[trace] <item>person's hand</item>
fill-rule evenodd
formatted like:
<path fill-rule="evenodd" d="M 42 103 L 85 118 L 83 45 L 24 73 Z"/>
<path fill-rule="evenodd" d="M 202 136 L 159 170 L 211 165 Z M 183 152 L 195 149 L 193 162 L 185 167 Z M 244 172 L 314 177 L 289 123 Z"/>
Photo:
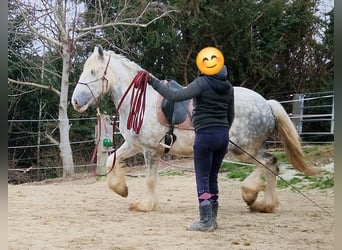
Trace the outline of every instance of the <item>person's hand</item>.
<path fill-rule="evenodd" d="M 156 77 L 149 73 L 147 83 L 148 81 L 148 84 L 152 85 L 153 82 L 158 81 L 159 81 Z"/>
<path fill-rule="evenodd" d="M 152 74 L 149 74 L 147 82 L 149 83 L 147 84 L 151 84 L 153 80 L 152 76 L 150 75 Z"/>

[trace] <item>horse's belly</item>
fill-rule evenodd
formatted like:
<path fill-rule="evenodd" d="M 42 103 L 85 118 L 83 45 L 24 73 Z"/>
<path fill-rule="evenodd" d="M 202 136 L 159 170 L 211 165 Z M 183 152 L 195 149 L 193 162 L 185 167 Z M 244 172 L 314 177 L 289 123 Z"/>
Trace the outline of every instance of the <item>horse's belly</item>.
<path fill-rule="evenodd" d="M 168 153 L 170 154 L 183 157 L 192 157 L 193 155 L 194 130 L 187 130 L 175 129 L 174 134 L 178 137 Z"/>

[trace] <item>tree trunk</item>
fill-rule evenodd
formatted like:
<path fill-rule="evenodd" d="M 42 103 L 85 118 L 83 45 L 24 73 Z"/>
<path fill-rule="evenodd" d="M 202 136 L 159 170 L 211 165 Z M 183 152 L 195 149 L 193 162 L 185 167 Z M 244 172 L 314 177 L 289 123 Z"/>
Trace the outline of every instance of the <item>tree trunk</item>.
<path fill-rule="evenodd" d="M 59 119 L 60 141 L 59 145 L 60 149 L 60 154 L 62 159 L 63 165 L 63 177 L 68 177 L 74 174 L 74 167 L 72 151 L 71 149 L 69 135 L 69 128 L 70 130 L 68 115 L 67 116 L 68 96 L 69 77 L 70 61 L 70 55 L 69 46 L 67 43 L 63 43 L 63 65 L 62 74 L 61 91 L 59 107 Z"/>

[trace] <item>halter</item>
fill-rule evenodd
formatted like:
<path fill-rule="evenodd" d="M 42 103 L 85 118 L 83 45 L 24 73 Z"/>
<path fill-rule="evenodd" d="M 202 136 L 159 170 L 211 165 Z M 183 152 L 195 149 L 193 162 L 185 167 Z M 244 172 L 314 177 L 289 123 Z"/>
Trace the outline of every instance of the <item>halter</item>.
<path fill-rule="evenodd" d="M 100 97 L 108 87 L 108 82 L 109 82 L 106 76 L 110 61 L 111 57 L 109 54 L 109 58 L 104 71 L 102 77 L 96 79 L 88 82 L 86 83 L 78 81 L 77 84 L 85 85 L 89 90 L 93 97 L 94 98 L 97 112 L 97 118 L 99 135 L 99 139 L 94 149 L 91 159 L 91 165 L 94 161 L 97 153 L 97 149 L 99 142 L 100 144 L 101 130 L 101 116 L 99 108 L 99 99 Z M 100 80 L 102 80 L 102 89 L 101 93 L 97 99 L 89 86 L 89 84 Z M 113 163 L 111 168 L 107 173 L 103 175 L 97 174 L 95 170 L 94 171 L 94 175 L 97 176 L 105 176 L 109 174 L 113 169 L 115 164 L 116 154 L 115 144 L 114 147 L 114 158 Z M 115 124 L 114 116 L 112 120 L 111 118 L 111 122 L 113 127 L 113 145 L 114 143 L 114 131 L 116 127 L 116 122 Z"/>
<path fill-rule="evenodd" d="M 99 98 L 104 92 L 108 87 L 108 79 L 106 78 L 107 72 L 108 67 L 110 62 L 111 56 L 110 54 L 109 57 L 109 58 L 104 71 L 103 76 L 99 78 L 86 83 L 78 81 L 77 84 L 85 85 L 89 90 L 93 97 L 95 101 L 95 104 L 98 110 L 99 107 Z M 94 82 L 95 82 L 100 80 L 102 80 L 102 89 L 101 94 L 97 99 L 95 96 L 93 92 L 89 86 L 87 85 Z M 105 89 L 104 87 L 105 84 Z"/>

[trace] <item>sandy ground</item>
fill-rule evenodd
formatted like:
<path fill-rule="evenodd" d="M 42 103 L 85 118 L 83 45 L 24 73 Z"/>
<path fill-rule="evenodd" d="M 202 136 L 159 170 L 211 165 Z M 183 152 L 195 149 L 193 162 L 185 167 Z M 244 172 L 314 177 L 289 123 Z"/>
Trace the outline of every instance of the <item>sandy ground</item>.
<path fill-rule="evenodd" d="M 128 211 L 129 204 L 139 199 L 144 194 L 145 182 L 145 177 L 127 177 L 127 182 L 130 194 L 127 198 L 120 197 L 113 193 L 107 188 L 105 180 L 98 180 L 94 177 L 88 176 L 67 181 L 55 180 L 38 183 L 19 185 L 8 185 L 8 245 L 10 249 L 118 249 L 122 250 L 149 249 L 153 250 L 168 249 L 258 249 L 262 250 L 275 249 L 320 249 L 325 250 L 334 249 L 334 219 L 312 202 L 297 192 L 286 189 L 277 190 L 281 204 L 276 214 L 250 213 L 241 198 L 240 182 L 225 178 L 225 174 L 221 174 L 219 179 L 220 189 L 220 204 L 218 218 L 219 228 L 213 232 L 191 232 L 186 230 L 186 226 L 198 218 L 198 209 L 195 197 L 194 172 L 185 172 L 184 176 L 161 175 L 159 181 L 160 210 L 147 213 Z M 334 189 L 321 190 L 317 189 L 313 190 L 302 190 L 305 195 L 325 209 L 334 215 Z"/>

